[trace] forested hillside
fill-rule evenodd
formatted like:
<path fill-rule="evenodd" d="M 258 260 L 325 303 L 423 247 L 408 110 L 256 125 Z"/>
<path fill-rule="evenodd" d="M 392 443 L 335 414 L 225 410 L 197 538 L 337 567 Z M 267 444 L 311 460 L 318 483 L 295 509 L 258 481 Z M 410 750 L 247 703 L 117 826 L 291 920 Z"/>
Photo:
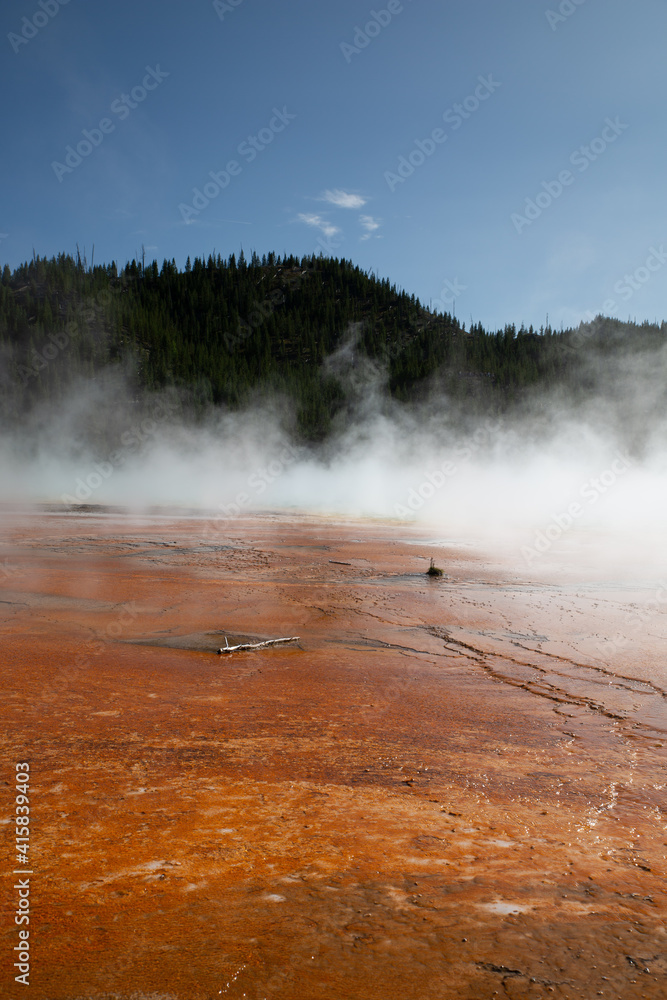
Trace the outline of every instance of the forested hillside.
<path fill-rule="evenodd" d="M 665 344 L 667 324 L 637 326 L 603 318 L 576 330 L 516 329 L 514 324 L 492 333 L 477 325 L 465 330 L 453 316 L 430 313 L 415 297 L 341 259 L 265 256 L 240 256 L 200 258 L 179 271 L 173 260 L 143 265 L 135 260 L 120 270 L 115 264 L 90 266 L 79 257 L 36 258 L 13 271 L 5 265 L 0 286 L 0 380 L 4 426 L 19 422 L 38 402 L 58 402 L 80 376 L 95 378 L 104 367 L 124 363 L 137 394 L 170 386 L 181 389 L 195 412 L 213 405 L 240 407 L 259 386 L 282 392 L 294 401 L 302 436 L 315 440 L 325 436 L 335 415 L 346 405 L 347 386 L 326 359 L 352 340 L 360 357 L 368 356 L 386 376 L 386 391 L 403 404 L 438 389 L 463 405 L 488 407 L 497 412 L 510 408 L 535 387 L 551 389 L 564 383 L 585 394 L 589 369 L 581 358 L 627 350 L 640 351 Z"/>

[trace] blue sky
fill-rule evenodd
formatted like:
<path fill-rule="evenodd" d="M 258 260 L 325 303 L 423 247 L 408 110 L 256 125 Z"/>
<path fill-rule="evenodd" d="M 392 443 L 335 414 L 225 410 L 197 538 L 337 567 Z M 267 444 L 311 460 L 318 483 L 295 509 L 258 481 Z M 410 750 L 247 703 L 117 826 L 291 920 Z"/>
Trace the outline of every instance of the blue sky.
<path fill-rule="evenodd" d="M 664 181 L 667 6 L 663 0 L 453 0 L 339 0 L 335 2 L 244 0 L 85 3 L 81 0 L 5 0 L 0 16 L 6 152 L 0 164 L 4 197 L 0 217 L 0 255 L 13 267 L 35 253 L 46 256 L 95 246 L 95 260 L 126 262 L 145 246 L 148 259 L 174 258 L 181 267 L 188 256 L 249 251 L 343 256 L 429 301 L 494 330 L 506 323 L 569 325 L 599 311 L 639 319 L 667 319 L 667 187 Z"/>

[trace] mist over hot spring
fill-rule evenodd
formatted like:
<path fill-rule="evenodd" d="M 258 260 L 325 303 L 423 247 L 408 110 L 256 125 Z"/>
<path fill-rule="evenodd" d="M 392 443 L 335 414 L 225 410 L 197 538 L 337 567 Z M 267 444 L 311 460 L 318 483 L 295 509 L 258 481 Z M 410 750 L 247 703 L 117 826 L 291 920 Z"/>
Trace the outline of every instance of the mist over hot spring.
<path fill-rule="evenodd" d="M 137 392 L 129 364 L 104 369 L 97 377 L 73 382 L 64 404 L 36 406 L 22 426 L 4 429 L 2 444 L 2 500 L 9 503 L 46 502 L 68 508 L 75 504 L 116 504 L 138 512 L 158 505 L 197 508 L 223 530 L 235 516 L 257 510 L 283 508 L 431 523 L 437 535 L 481 538 L 521 550 L 528 566 L 551 544 L 574 544 L 583 529 L 617 537 L 628 554 L 650 553 L 658 563 L 667 497 L 667 420 L 664 406 L 667 347 L 639 353 L 628 350 L 602 361 L 591 353 L 583 337 L 577 351 L 578 383 L 548 393 L 532 392 L 505 414 L 469 410 L 449 397 L 435 378 L 420 402 L 405 406 L 387 393 L 387 366 L 360 353 L 357 330 L 352 329 L 325 363 L 327 374 L 341 382 L 348 406 L 323 443 L 300 441 L 292 402 L 280 393 L 258 390 L 240 411 L 211 407 L 195 418 L 187 391 Z"/>

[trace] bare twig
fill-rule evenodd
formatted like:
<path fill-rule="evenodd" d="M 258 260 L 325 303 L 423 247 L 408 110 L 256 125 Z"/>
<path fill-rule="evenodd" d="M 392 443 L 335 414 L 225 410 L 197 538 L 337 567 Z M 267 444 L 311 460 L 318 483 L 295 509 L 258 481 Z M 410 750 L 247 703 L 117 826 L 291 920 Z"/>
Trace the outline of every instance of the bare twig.
<path fill-rule="evenodd" d="M 256 643 L 245 643 L 230 647 L 226 636 L 225 641 L 226 645 L 218 650 L 218 654 L 229 653 L 243 650 L 256 649 L 272 646 L 278 644 L 299 641 L 300 637 L 296 637 L 278 638 Z"/>

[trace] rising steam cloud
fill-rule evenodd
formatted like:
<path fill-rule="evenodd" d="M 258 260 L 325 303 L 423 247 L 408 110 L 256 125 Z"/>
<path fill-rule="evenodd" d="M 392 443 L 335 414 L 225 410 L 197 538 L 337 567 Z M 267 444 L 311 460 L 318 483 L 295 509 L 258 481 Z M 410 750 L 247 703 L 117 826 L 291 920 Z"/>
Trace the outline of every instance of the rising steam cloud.
<path fill-rule="evenodd" d="M 409 407 L 393 402 L 386 389 L 387 371 L 356 350 L 357 331 L 352 329 L 337 352 L 326 361 L 327 372 L 345 384 L 348 407 L 324 445 L 299 445 L 291 405 L 278 395 L 258 397 L 241 412 L 210 410 L 204 419 L 191 417 L 187 399 L 175 391 L 139 397 L 129 368 L 107 369 L 101 377 L 73 385 L 65 405 L 34 410 L 27 425 L 4 431 L 0 453 L 1 499 L 6 503 L 43 502 L 69 509 L 75 504 L 120 505 L 136 512 L 159 506 L 188 508 L 219 519 L 221 527 L 232 517 L 262 509 L 283 509 L 386 518 L 432 525 L 439 537 L 470 537 L 515 547 L 529 567 L 556 545 L 574 545 L 584 530 L 625 538 L 624 551 L 658 556 L 664 536 L 664 511 L 667 507 L 667 421 L 665 399 L 667 349 L 618 355 L 603 363 L 582 345 L 577 358 L 578 386 L 533 396 L 504 416 L 456 405 L 435 384 L 421 404 Z"/>

